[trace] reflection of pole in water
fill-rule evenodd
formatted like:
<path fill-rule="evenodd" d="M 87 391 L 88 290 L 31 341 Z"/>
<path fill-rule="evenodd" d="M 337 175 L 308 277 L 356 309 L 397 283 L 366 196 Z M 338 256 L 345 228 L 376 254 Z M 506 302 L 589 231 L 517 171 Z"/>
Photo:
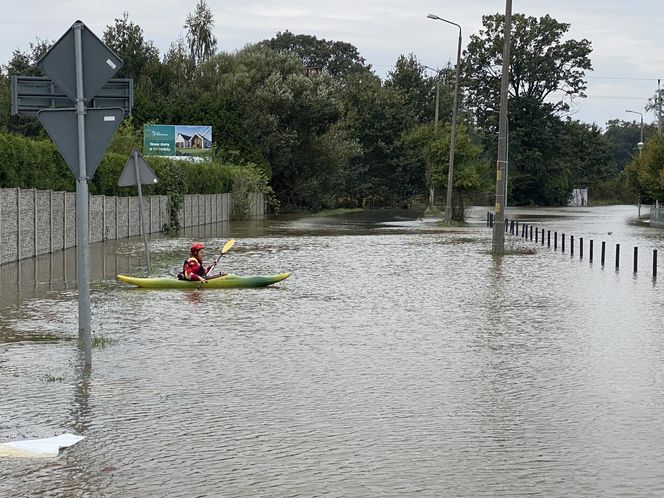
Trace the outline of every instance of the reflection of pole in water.
<path fill-rule="evenodd" d="M 91 369 L 90 365 L 85 365 L 84 358 L 81 357 L 76 368 L 76 382 L 72 407 L 70 412 L 71 418 L 71 425 L 77 434 L 85 434 L 88 430 L 91 422 L 90 417 L 91 410 L 89 405 L 91 385 L 90 380 Z"/>

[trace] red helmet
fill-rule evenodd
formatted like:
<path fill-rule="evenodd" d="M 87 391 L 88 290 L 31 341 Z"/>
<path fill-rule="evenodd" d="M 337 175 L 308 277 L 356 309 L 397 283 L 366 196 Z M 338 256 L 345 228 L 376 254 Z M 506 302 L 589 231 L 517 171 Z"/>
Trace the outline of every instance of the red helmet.
<path fill-rule="evenodd" d="M 192 244 L 190 248 L 191 255 L 198 251 L 205 248 L 204 244 L 200 243 L 201 242 L 197 242 L 193 244 Z"/>

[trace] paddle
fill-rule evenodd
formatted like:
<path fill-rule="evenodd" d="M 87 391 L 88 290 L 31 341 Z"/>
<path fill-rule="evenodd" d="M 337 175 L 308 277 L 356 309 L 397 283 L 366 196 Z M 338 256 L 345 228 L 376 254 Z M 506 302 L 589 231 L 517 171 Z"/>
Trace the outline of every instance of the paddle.
<path fill-rule="evenodd" d="M 229 239 L 223 247 L 221 252 L 214 262 L 208 269 L 205 274 L 205 278 L 209 274 L 212 269 L 216 266 L 221 257 L 231 249 L 235 243 L 235 239 Z M 200 289 L 204 283 L 206 283 L 205 279 L 198 287 L 197 289 Z"/>

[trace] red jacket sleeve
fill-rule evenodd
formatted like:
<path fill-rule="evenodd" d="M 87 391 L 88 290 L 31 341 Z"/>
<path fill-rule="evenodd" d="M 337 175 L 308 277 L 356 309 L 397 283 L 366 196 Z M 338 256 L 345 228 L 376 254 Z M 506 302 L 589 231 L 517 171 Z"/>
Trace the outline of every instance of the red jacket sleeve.
<path fill-rule="evenodd" d="M 192 258 L 193 259 L 188 260 L 184 268 L 184 272 L 186 280 L 201 280 L 203 279 L 200 275 L 201 266 L 198 261 Z"/>

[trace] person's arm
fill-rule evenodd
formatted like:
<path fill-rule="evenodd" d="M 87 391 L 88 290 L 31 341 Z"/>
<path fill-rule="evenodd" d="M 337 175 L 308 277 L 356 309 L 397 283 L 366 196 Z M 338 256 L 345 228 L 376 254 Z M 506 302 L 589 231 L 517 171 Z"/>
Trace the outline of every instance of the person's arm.
<path fill-rule="evenodd" d="M 192 260 L 187 263 L 187 267 L 185 273 L 186 279 L 194 281 L 205 281 L 205 278 L 199 275 L 198 271 L 200 266 L 196 260 Z"/>

